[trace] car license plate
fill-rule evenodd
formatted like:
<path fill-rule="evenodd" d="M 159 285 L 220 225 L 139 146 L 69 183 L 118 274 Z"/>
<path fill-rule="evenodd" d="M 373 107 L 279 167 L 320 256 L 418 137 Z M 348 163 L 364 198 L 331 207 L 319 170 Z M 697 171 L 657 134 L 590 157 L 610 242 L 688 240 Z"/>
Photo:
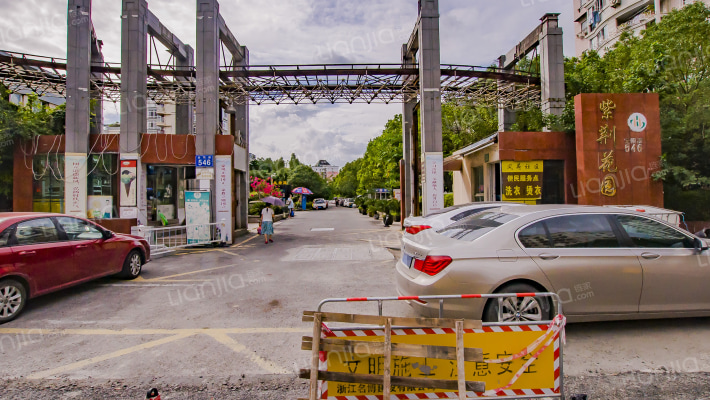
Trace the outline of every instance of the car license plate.
<path fill-rule="evenodd" d="M 402 260 L 403 264 L 409 268 L 411 268 L 413 257 L 410 255 L 406 253 L 403 253 Z"/>

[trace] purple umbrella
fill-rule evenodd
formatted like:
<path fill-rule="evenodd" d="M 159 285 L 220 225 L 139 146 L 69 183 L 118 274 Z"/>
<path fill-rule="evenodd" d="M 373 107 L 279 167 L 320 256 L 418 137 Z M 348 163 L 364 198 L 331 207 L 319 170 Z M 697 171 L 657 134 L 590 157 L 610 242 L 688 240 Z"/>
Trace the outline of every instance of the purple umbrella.
<path fill-rule="evenodd" d="M 271 204 L 277 206 L 285 206 L 285 204 L 281 199 L 271 196 L 267 196 L 267 197 L 260 199 L 260 201 Z"/>
<path fill-rule="evenodd" d="M 291 193 L 296 194 L 300 194 L 311 195 L 314 193 L 307 188 L 303 187 L 299 187 L 292 190 Z"/>

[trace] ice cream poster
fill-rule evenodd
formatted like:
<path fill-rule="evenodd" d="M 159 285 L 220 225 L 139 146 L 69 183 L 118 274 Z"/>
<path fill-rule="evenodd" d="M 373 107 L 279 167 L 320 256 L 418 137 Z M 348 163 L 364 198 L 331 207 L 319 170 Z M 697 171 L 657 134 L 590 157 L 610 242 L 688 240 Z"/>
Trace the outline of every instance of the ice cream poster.
<path fill-rule="evenodd" d="M 120 197 L 120 203 L 121 207 L 137 207 L 137 160 L 121 160 L 120 167 L 120 183 L 119 187 Z"/>

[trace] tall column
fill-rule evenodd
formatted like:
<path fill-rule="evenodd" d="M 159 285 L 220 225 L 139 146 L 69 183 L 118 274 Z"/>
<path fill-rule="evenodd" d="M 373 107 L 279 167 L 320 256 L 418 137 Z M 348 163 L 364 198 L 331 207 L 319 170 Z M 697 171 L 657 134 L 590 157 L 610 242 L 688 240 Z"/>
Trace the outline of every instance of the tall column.
<path fill-rule="evenodd" d="M 91 0 L 69 0 L 68 5 L 67 67 L 66 90 L 65 156 L 65 175 L 64 212 L 69 214 L 86 217 L 87 203 L 87 157 L 90 129 L 90 87 L 91 65 Z"/>
<path fill-rule="evenodd" d="M 197 0 L 197 51 L 196 64 L 197 68 L 196 81 L 196 155 L 215 155 L 215 136 L 219 130 L 220 123 L 219 118 L 219 71 L 220 63 L 219 10 L 219 6 L 216 0 Z"/>
<path fill-rule="evenodd" d="M 422 188 L 424 215 L 444 208 L 444 190 L 442 140 L 440 45 L 438 0 L 421 0 L 419 34 L 419 53 L 421 113 L 422 137 L 422 152 L 425 182 Z"/>
<path fill-rule="evenodd" d="M 147 9 L 147 0 L 123 0 L 121 40 L 121 111 L 120 134 L 120 147 L 121 153 L 134 154 L 140 154 L 140 135 L 147 132 L 147 27 L 146 23 Z"/>
<path fill-rule="evenodd" d="M 96 90 L 91 93 L 91 100 L 96 100 L 92 108 L 91 126 L 90 131 L 91 134 L 100 134 L 103 130 L 103 98 L 100 91 Z M 102 42 L 94 36 L 92 39 L 91 64 L 95 66 L 104 66 L 104 57 L 102 53 Z M 103 74 L 99 73 L 92 74 L 94 80 L 103 81 Z"/>
<path fill-rule="evenodd" d="M 512 129 L 512 125 L 515 124 L 517 115 L 516 111 L 510 108 L 507 108 L 505 103 L 499 99 L 498 106 L 498 130 L 501 132 L 505 131 L 509 131 Z M 498 81 L 499 88 L 498 91 L 502 93 L 508 92 L 514 89 L 506 87 L 500 88 L 507 83 L 504 81 Z M 505 68 L 505 56 L 501 56 L 498 60 L 499 68 Z M 505 69 L 505 72 L 512 72 L 512 70 Z"/>
<path fill-rule="evenodd" d="M 541 18 L 542 24 L 542 32 L 540 36 L 541 89 L 542 93 L 542 112 L 545 114 L 550 114 L 558 116 L 562 115 L 564 109 L 565 103 L 564 60 L 563 47 L 563 31 L 558 25 L 558 18 L 559 14 L 549 13 Z"/>
<path fill-rule="evenodd" d="M 416 97 L 411 99 L 405 97 L 403 105 L 402 120 L 403 149 L 404 167 L 404 179 L 401 185 L 404 190 L 402 200 L 404 207 L 403 219 L 413 214 L 413 195 L 416 189 L 415 183 L 413 177 L 413 163 L 414 159 L 413 144 L 413 125 L 418 122 L 414 120 L 414 110 L 417 101 Z M 416 64 L 415 55 L 407 51 L 407 44 L 404 44 L 402 50 L 402 68 L 412 68 Z"/>
<path fill-rule="evenodd" d="M 147 8 L 147 0 L 123 0 L 122 6 L 121 45 L 122 78 L 121 83 L 120 156 L 120 167 L 121 178 L 119 202 L 120 218 L 137 218 L 140 224 L 147 224 L 148 220 L 147 188 L 147 166 L 141 162 L 141 135 L 147 133 L 147 53 L 148 49 Z"/>
<path fill-rule="evenodd" d="M 246 164 L 243 171 L 238 170 L 234 172 L 238 175 L 235 189 L 237 204 L 235 219 L 235 229 L 248 229 L 248 206 L 250 189 L 249 174 L 249 97 L 240 105 L 235 105 L 236 112 L 234 116 L 235 143 L 240 144 L 244 147 Z M 242 46 L 244 57 L 234 64 L 240 68 L 246 68 L 249 64 L 249 52 L 246 46 Z"/>
<path fill-rule="evenodd" d="M 192 134 L 194 122 L 193 107 L 190 101 L 189 95 L 185 94 L 186 95 L 178 95 L 176 99 L 175 134 Z M 176 62 L 176 71 L 190 71 L 194 65 L 194 50 L 189 46 L 185 46 L 187 58 L 177 57 Z M 189 78 L 185 77 L 186 78 L 179 78 L 180 81 L 189 81 Z"/>

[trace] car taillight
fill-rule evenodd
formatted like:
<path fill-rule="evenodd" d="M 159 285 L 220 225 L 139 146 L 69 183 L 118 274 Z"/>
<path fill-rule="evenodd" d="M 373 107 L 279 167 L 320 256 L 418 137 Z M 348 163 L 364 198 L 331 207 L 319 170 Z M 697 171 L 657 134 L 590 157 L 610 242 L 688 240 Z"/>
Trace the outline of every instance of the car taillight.
<path fill-rule="evenodd" d="M 416 226 L 411 226 L 406 228 L 406 232 L 410 234 L 414 235 L 422 231 L 427 229 L 431 229 L 433 227 L 426 225 L 414 225 Z"/>
<path fill-rule="evenodd" d="M 452 258 L 445 256 L 428 256 L 423 260 L 415 259 L 414 262 L 413 268 L 420 271 L 432 276 L 436 275 L 449 265 L 452 261 Z"/>

